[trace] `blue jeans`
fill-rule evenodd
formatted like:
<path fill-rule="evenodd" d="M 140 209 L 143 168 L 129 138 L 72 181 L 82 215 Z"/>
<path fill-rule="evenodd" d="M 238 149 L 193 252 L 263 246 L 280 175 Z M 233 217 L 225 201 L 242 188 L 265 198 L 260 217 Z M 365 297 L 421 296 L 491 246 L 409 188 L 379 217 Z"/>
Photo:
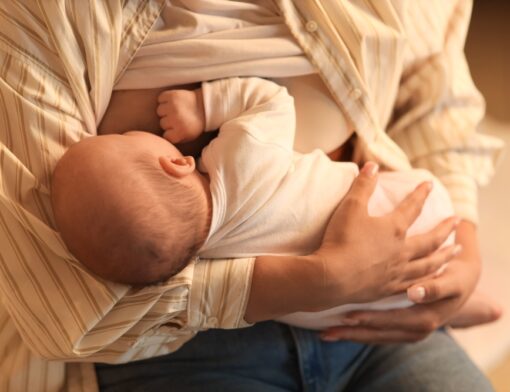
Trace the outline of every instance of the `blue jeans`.
<path fill-rule="evenodd" d="M 250 328 L 235 330 L 210 330 L 199 334 L 175 353 L 155 358 L 118 365 L 95 364 L 101 391 L 116 392 L 136 391 L 223 392 L 275 392 L 294 391 L 319 392 L 339 391 L 444 392 L 493 391 L 490 383 L 449 335 L 443 331 L 437 331 L 424 341 L 412 344 L 371 346 L 348 342 L 329 343 L 320 341 L 316 332 L 287 326 L 274 322 L 263 322 Z"/>

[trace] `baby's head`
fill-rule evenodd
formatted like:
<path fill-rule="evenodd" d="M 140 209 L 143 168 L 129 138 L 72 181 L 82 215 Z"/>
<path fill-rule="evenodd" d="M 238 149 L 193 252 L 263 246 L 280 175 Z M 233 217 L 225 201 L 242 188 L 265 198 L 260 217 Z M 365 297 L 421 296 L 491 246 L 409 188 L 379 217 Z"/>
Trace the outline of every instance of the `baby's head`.
<path fill-rule="evenodd" d="M 121 283 L 134 284 L 146 284 L 161 281 L 179 272 L 195 254 L 206 238 L 210 222 L 210 196 L 207 180 L 195 170 L 195 163 L 192 157 L 184 157 L 174 146 L 164 139 L 149 133 L 133 131 L 120 135 L 107 135 L 88 138 L 72 146 L 58 162 L 53 175 L 51 197 L 57 226 L 69 250 L 86 266 L 100 277 Z"/>

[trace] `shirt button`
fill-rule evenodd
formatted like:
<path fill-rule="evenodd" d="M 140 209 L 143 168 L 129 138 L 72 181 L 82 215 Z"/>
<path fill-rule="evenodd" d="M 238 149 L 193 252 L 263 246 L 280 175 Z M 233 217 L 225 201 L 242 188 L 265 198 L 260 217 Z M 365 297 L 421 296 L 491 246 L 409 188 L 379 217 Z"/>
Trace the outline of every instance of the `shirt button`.
<path fill-rule="evenodd" d="M 362 92 L 361 89 L 357 88 L 356 88 L 352 90 L 351 89 L 350 95 L 349 93 L 351 99 L 357 100 L 358 99 L 362 96 Z"/>
<path fill-rule="evenodd" d="M 316 21 L 311 20 L 306 23 L 305 27 L 308 32 L 312 33 L 318 30 L 318 25 Z"/>

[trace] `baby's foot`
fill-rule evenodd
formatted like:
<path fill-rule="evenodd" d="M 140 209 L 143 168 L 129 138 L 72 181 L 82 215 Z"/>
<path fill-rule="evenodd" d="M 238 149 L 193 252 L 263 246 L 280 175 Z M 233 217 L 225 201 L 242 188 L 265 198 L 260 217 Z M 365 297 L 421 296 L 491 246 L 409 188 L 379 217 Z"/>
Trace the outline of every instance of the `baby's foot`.
<path fill-rule="evenodd" d="M 489 296 L 477 290 L 471 296 L 468 300 L 449 322 L 449 325 L 454 328 L 465 328 L 473 326 L 492 322 L 498 320 L 502 314 L 502 308 L 498 303 Z"/>

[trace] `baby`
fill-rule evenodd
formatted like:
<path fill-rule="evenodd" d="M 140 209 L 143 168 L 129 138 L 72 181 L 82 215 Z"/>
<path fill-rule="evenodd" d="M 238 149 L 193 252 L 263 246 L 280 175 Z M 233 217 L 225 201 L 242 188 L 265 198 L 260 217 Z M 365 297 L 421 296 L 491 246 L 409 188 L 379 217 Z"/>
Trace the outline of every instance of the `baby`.
<path fill-rule="evenodd" d="M 52 186 L 52 201 L 57 225 L 70 251 L 89 269 L 105 279 L 130 284 L 146 284 L 161 281 L 177 273 L 196 255 L 206 258 L 245 257 L 266 254 L 294 255 L 311 253 L 319 247 L 329 220 L 359 171 L 354 163 L 332 162 L 322 151 L 300 154 L 292 151 L 295 125 L 293 100 L 283 88 L 271 82 L 255 78 L 235 78 L 203 83 L 201 91 L 176 90 L 163 93 L 159 111 L 168 141 L 149 133 L 132 131 L 121 135 L 108 135 L 88 138 L 71 147 L 55 168 Z M 449 198 L 443 187 L 427 172 L 414 170 L 407 172 L 382 173 L 369 205 L 370 215 L 381 215 L 390 211 L 423 180 L 435 181 L 435 185 L 420 216 L 411 228 L 409 234 L 427 231 L 453 213 Z M 411 305 L 401 294 L 372 304 L 346 305 L 325 312 L 289 315 L 282 321 L 308 328 L 324 328 L 338 324 L 339 314 L 354 308 L 391 308 Z M 197 171 L 193 157 L 182 155 L 171 143 L 193 140 L 203 132 L 218 129 L 220 134 L 203 150 Z"/>

